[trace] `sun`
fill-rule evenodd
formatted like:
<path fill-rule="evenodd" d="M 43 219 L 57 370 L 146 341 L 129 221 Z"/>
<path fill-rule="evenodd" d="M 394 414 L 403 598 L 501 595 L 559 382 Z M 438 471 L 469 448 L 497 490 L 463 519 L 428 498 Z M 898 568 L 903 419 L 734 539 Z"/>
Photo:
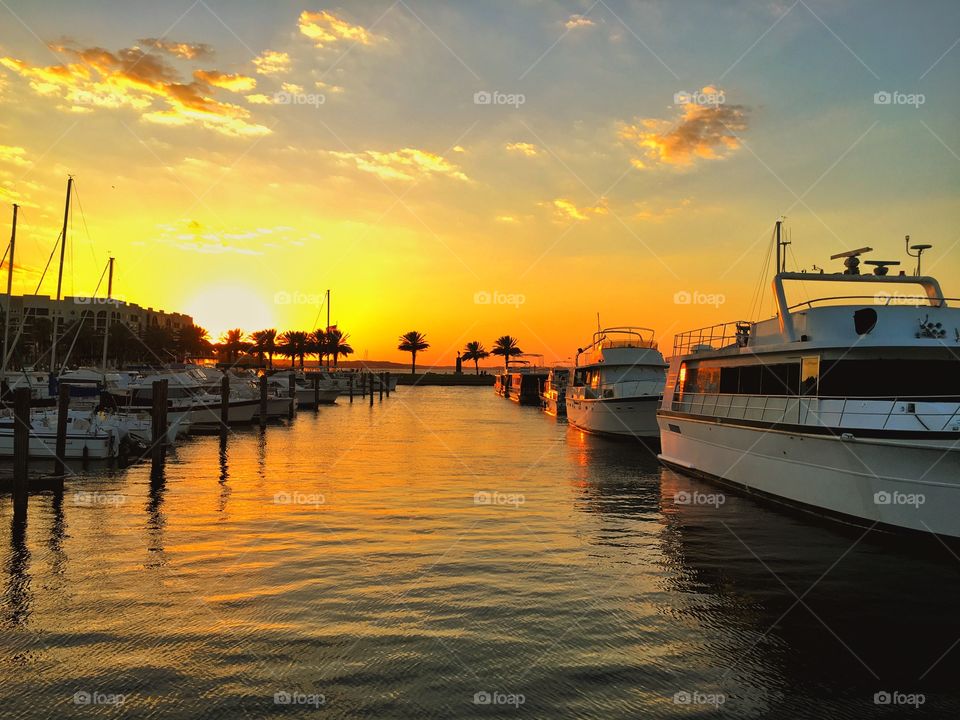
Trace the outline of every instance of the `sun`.
<path fill-rule="evenodd" d="M 247 286 L 226 283 L 207 286 L 191 297 L 186 304 L 185 312 L 193 317 L 194 323 L 206 329 L 212 341 L 216 341 L 226 330 L 239 327 L 248 332 L 276 326 L 275 305 L 272 299 Z"/>

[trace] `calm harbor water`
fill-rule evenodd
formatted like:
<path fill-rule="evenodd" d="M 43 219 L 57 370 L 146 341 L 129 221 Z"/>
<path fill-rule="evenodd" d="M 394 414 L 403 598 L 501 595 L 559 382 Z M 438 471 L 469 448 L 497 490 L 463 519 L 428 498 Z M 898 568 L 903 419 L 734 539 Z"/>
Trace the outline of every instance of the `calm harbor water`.
<path fill-rule="evenodd" d="M 798 517 L 663 469 L 644 446 L 584 436 L 536 411 L 504 401 L 487 388 L 402 388 L 381 406 L 357 402 L 301 413 L 289 426 L 236 432 L 222 446 L 218 437 L 190 438 L 171 455 L 162 474 L 152 476 L 149 464 L 77 474 L 63 492 L 32 495 L 25 523 L 16 521 L 9 495 L 0 499 L 0 699 L 3 717 L 372 717 L 491 717 L 664 718 L 701 716 L 835 718 L 960 715 L 960 617 L 960 558 L 934 540 L 917 544 Z"/>

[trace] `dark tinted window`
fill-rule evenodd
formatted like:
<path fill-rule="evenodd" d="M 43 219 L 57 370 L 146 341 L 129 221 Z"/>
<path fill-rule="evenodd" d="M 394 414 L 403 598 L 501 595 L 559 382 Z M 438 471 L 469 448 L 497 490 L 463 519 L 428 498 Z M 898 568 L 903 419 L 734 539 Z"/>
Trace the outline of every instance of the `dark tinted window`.
<path fill-rule="evenodd" d="M 897 360 L 849 360 L 829 361 L 823 360 L 821 366 L 819 393 L 824 396 L 871 397 L 899 397 L 904 398 L 930 396 L 942 396 L 955 397 L 960 396 L 960 361 L 952 360 L 935 361 Z"/>

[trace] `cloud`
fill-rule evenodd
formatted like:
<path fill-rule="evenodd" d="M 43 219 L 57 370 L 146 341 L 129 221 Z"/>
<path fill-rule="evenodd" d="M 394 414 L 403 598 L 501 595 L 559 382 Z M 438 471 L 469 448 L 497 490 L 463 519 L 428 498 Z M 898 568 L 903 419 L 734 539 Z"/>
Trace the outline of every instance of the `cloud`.
<path fill-rule="evenodd" d="M 594 26 L 595 24 L 593 21 L 581 15 L 573 14 L 565 23 L 566 30 L 572 30 L 576 28 Z"/>
<path fill-rule="evenodd" d="M 563 198 L 557 198 L 552 203 L 558 218 L 562 220 L 570 220 L 583 221 L 591 219 L 592 216 L 600 216 L 608 214 L 608 199 L 602 196 L 593 207 L 579 207 L 570 200 Z"/>
<path fill-rule="evenodd" d="M 317 47 L 323 47 L 334 44 L 342 40 L 347 40 L 358 44 L 367 45 L 372 44 L 375 38 L 367 29 L 359 25 L 352 25 L 348 22 L 326 11 L 313 12 L 303 11 L 299 17 L 298 24 L 301 34 L 313 40 Z"/>
<path fill-rule="evenodd" d="M 329 84 L 323 81 L 316 81 L 314 86 L 318 89 L 323 90 L 329 93 L 334 94 L 338 94 L 344 92 L 344 88 L 342 86 Z"/>
<path fill-rule="evenodd" d="M 260 230 L 235 229 L 224 231 L 217 231 L 204 227 L 199 221 L 182 219 L 172 224 L 158 226 L 161 231 L 158 241 L 184 251 L 210 255 L 236 254 L 254 256 L 264 254 L 260 250 L 244 246 L 246 242 L 260 239 L 264 231 Z"/>
<path fill-rule="evenodd" d="M 635 119 L 634 124 L 623 124 L 619 127 L 618 134 L 620 138 L 642 153 L 643 157 L 635 157 L 630 162 L 637 168 L 647 168 L 648 164 L 690 167 L 699 159 L 721 159 L 727 157 L 741 146 L 736 136 L 748 128 L 748 108 L 741 105 L 703 105 L 690 103 L 682 105 L 679 119 L 675 122 L 659 119 Z M 713 91 L 713 88 L 704 88 L 703 92 Z"/>
<path fill-rule="evenodd" d="M 245 96 L 245 99 L 252 104 L 259 104 L 264 105 L 275 104 L 274 97 L 267 95 L 258 93 Z"/>
<path fill-rule="evenodd" d="M 210 57 L 214 54 L 212 47 L 204 43 L 185 43 L 169 41 L 161 38 L 143 38 L 138 40 L 140 44 L 150 48 L 162 51 L 180 58 L 190 60 Z"/>
<path fill-rule="evenodd" d="M 138 111 L 144 121 L 176 126 L 197 125 L 230 136 L 258 136 L 271 133 L 267 127 L 249 122 L 249 111 L 241 107 L 219 101 L 212 97 L 214 85 L 208 80 L 215 76 L 221 79 L 233 77 L 216 71 L 200 71 L 208 77 L 196 76 L 192 83 L 181 82 L 177 71 L 160 57 L 146 53 L 139 48 L 126 48 L 114 52 L 98 47 L 80 49 L 57 47 L 57 51 L 74 61 L 52 66 L 36 66 L 12 57 L 0 57 L 0 64 L 26 79 L 32 90 L 38 94 L 67 102 L 57 106 L 72 112 L 96 108 L 115 109 L 126 108 Z"/>
<path fill-rule="evenodd" d="M 528 157 L 533 157 L 539 155 L 539 148 L 534 144 L 522 142 L 518 142 L 514 143 L 509 143 L 505 145 L 505 149 L 509 152 L 518 153 Z"/>
<path fill-rule="evenodd" d="M 291 60 L 289 55 L 284 52 L 269 50 L 265 50 L 257 57 L 252 61 L 256 67 L 256 73 L 264 75 L 276 75 L 289 73 L 290 69 Z"/>
<path fill-rule="evenodd" d="M 281 86 L 283 91 L 287 93 L 295 95 L 300 94 L 304 92 L 303 86 L 294 83 L 284 82 Z"/>
<path fill-rule="evenodd" d="M 507 224 L 516 224 L 520 221 L 516 217 L 509 215 L 500 215 L 495 217 L 495 221 L 500 223 Z"/>
<path fill-rule="evenodd" d="M 26 156 L 26 150 L 18 146 L 12 146 L 0 145 L 0 162 L 11 164 L 18 167 L 27 167 L 33 164 Z"/>
<path fill-rule="evenodd" d="M 407 181 L 435 176 L 444 176 L 463 181 L 470 180 L 458 167 L 439 155 L 413 148 L 404 148 L 399 150 L 385 153 L 371 150 L 358 153 L 329 151 L 329 155 L 347 164 L 352 164 L 359 170 L 377 175 L 380 179 Z"/>
<path fill-rule="evenodd" d="M 256 87 L 256 79 L 254 78 L 238 74 L 225 73 L 214 70 L 209 71 L 203 70 L 196 70 L 193 74 L 195 79 L 208 85 L 228 90 L 237 93 L 248 92 L 252 90 Z"/>

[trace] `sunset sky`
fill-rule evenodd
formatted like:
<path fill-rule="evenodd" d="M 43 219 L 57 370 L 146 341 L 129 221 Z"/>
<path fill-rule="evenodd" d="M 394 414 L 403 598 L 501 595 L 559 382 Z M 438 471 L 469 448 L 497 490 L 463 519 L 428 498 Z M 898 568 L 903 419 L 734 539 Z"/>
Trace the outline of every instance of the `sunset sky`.
<path fill-rule="evenodd" d="M 215 338 L 228 327 L 308 329 L 324 323 L 318 303 L 327 287 L 333 291 L 332 319 L 350 334 L 358 358 L 402 360 L 396 336 L 416 328 L 433 343 L 417 364 L 448 364 L 466 341 L 515 334 L 523 349 L 562 362 L 588 341 L 597 324 L 652 326 L 668 348 L 676 331 L 749 317 L 775 218 L 786 214 L 793 242 L 790 268 L 833 267 L 828 255 L 869 244 L 882 259 L 902 259 L 904 235 L 935 246 L 924 262 L 950 295 L 960 296 L 960 123 L 959 3 L 951 2 L 649 2 L 513 0 L 475 2 L 365 1 L 333 5 L 197 0 L 86 2 L 3 0 L 0 4 L 0 229 L 9 234 L 10 202 L 21 203 L 15 292 L 33 293 L 60 227 L 67 174 L 76 176 L 77 192 L 65 278 L 65 294 L 92 293 L 109 252 L 117 258 L 116 294 L 143 305 L 190 313 Z M 50 272 L 40 291 L 55 294 L 56 272 Z M 690 293 L 697 303 L 676 304 L 677 293 Z"/>

